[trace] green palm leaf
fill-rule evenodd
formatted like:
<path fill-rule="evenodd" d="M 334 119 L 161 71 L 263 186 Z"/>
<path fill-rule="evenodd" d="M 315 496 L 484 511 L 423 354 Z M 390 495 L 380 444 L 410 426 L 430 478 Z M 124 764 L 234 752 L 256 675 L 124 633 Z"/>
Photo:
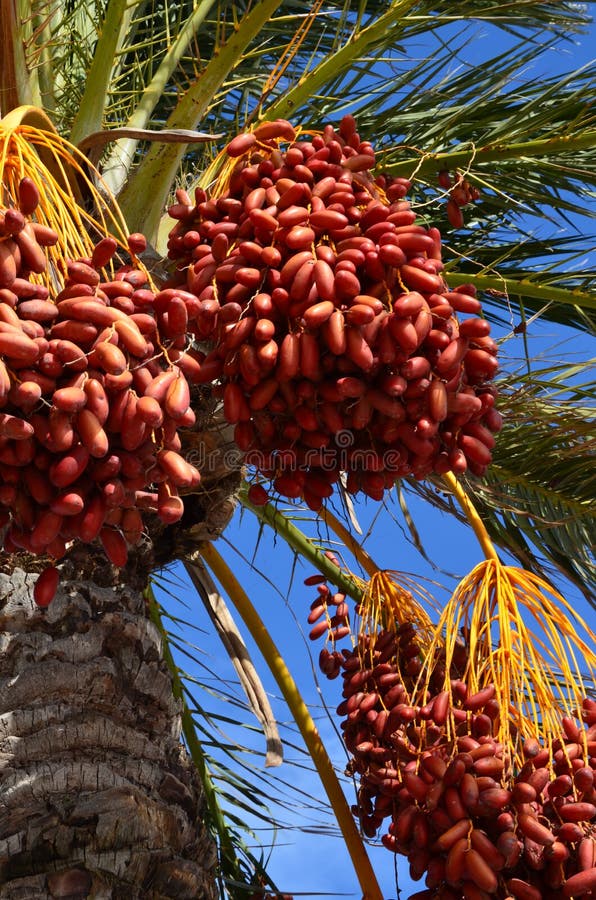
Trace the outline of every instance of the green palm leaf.
<path fill-rule="evenodd" d="M 596 609 L 596 570 L 593 553 L 596 518 L 593 507 L 593 498 L 596 485 L 596 437 L 591 399 L 594 381 L 589 379 L 593 363 L 583 366 L 562 365 L 527 374 L 520 373 L 502 384 L 500 407 L 504 414 L 504 427 L 494 450 L 494 460 L 483 479 L 466 478 L 466 488 L 495 543 L 516 558 L 523 567 L 549 578 L 562 576 L 573 582 Z M 456 507 L 444 493 L 409 480 L 407 487 L 439 508 L 458 515 Z"/>
<path fill-rule="evenodd" d="M 533 557 L 536 553 L 574 582 L 596 607 L 596 569 L 592 552 L 596 527 L 593 500 L 596 484 L 596 439 L 593 411 L 587 404 L 593 384 L 578 385 L 573 392 L 564 387 L 561 397 L 561 384 L 566 385 L 568 374 L 561 369 L 550 381 L 533 376 L 506 395 L 507 411 L 506 433 L 495 449 L 495 461 L 483 483 L 472 487 L 475 500 L 489 525 L 507 548 L 526 564 L 529 555 L 533 568 L 538 568 Z M 534 550 L 529 553 L 522 547 L 516 552 L 517 534 Z"/>
<path fill-rule="evenodd" d="M 159 573 L 150 594 L 151 615 L 162 636 L 164 655 L 175 678 L 175 688 L 182 705 L 183 732 L 186 745 L 205 788 L 207 820 L 218 847 L 220 868 L 220 896 L 242 900 L 246 895 L 248 885 L 276 888 L 266 872 L 265 848 L 274 844 L 282 830 L 301 828 L 337 834 L 329 809 L 320 798 L 314 798 L 300 788 L 299 769 L 310 771 L 309 758 L 297 738 L 292 722 L 280 721 L 285 757 L 284 775 L 272 775 L 263 767 L 262 736 L 260 727 L 252 725 L 253 714 L 232 671 L 228 676 L 212 650 L 205 650 L 206 633 L 196 625 L 196 609 L 189 613 L 194 622 L 181 617 L 181 597 L 186 589 L 192 594 L 192 585 L 185 586 L 174 570 Z M 277 708 L 283 709 L 278 697 L 273 699 Z M 193 643 L 193 633 L 201 645 Z"/>

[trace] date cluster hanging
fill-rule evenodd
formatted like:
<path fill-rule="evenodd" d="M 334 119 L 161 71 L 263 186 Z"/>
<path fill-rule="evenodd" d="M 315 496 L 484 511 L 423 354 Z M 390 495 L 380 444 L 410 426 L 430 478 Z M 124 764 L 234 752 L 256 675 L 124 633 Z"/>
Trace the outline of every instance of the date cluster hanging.
<path fill-rule="evenodd" d="M 450 291 L 442 277 L 441 240 L 439 229 L 422 224 L 406 198 L 409 181 L 371 173 L 376 161 L 371 143 L 360 140 L 353 117 L 345 116 L 337 131 L 327 125 L 322 133 L 301 135 L 285 120 L 261 123 L 253 132 L 238 135 L 227 147 L 227 160 L 209 198 L 199 189 L 192 200 L 181 190 L 169 214 L 178 220 L 169 237 L 168 254 L 178 267 L 171 281 L 198 298 L 198 309 L 191 324 L 195 335 L 212 346 L 203 364 L 203 380 L 216 381 L 226 420 L 235 427 L 235 440 L 259 474 L 270 480 L 274 491 L 286 497 L 301 497 L 315 510 L 329 497 L 341 472 L 347 473 L 347 489 L 379 500 L 398 477 L 470 470 L 480 476 L 487 467 L 501 421 L 490 382 L 497 370 L 496 345 L 471 284 Z"/>
<path fill-rule="evenodd" d="M 358 781 L 357 803 L 352 807 L 364 834 L 371 839 L 383 828 L 382 843 L 390 851 L 407 856 L 413 880 L 425 879 L 426 888 L 414 894 L 410 900 L 488 900 L 495 896 L 526 900 L 545 900 L 589 896 L 596 887 L 596 701 L 586 698 L 575 716 L 561 717 L 560 738 L 547 747 L 531 737 L 522 742 L 521 760 L 514 760 L 511 748 L 499 739 L 499 720 L 503 713 L 490 681 L 472 693 L 467 682 L 470 664 L 465 642 L 458 641 L 452 654 L 447 689 L 445 657 L 439 652 L 430 668 L 424 658 L 424 645 L 417 623 L 406 621 L 371 632 L 360 631 L 351 647 L 340 650 L 336 644 L 352 633 L 345 595 L 332 590 L 321 575 L 313 575 L 304 582 L 317 588 L 308 618 L 311 640 L 327 639 L 319 657 L 319 667 L 328 679 L 342 678 L 342 700 L 337 709 L 346 748 L 351 756 L 347 771 Z M 420 675 L 425 664 L 432 674 L 421 687 Z"/>
<path fill-rule="evenodd" d="M 0 520 L 4 527 L 4 551 L 24 550 L 60 559 L 71 541 L 91 542 L 99 538 L 109 559 L 117 566 L 125 565 L 129 547 L 137 544 L 144 530 L 143 513 L 156 513 L 165 524 L 177 521 L 184 511 L 179 491 L 197 486 L 201 473 L 182 457 L 179 430 L 193 424 L 196 416 L 190 406 L 190 384 L 199 373 L 199 357 L 188 349 L 186 307 L 174 291 L 153 291 L 147 282 L 147 272 L 131 264 L 117 265 L 109 281 L 104 268 L 113 261 L 119 246 L 113 237 L 101 238 L 88 259 L 64 260 L 64 277 L 58 291 L 38 277 L 47 271 L 46 249 L 59 241 L 56 232 L 32 218 L 40 198 L 37 187 L 29 178 L 23 178 L 15 206 L 0 210 Z M 58 575 L 52 566 L 37 583 L 35 597 L 41 605 L 47 605 L 55 590 Z M 145 247 L 144 237 L 131 234 L 128 249 L 133 256 Z"/>

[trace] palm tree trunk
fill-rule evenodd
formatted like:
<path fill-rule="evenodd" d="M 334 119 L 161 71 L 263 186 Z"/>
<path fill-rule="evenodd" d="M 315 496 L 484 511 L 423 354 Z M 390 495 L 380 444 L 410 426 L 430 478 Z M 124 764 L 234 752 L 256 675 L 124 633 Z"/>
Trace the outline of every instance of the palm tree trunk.
<path fill-rule="evenodd" d="M 170 674 L 161 657 L 159 633 L 147 618 L 142 593 L 142 572 L 136 585 L 134 571 L 124 570 L 125 583 L 114 584 L 108 568 L 89 564 L 82 578 L 80 566 L 64 566 L 61 587 L 47 611 L 38 609 L 31 598 L 34 576 L 4 557 L 0 576 L 0 900 L 39 898 L 168 898 L 206 900 L 215 897 L 216 848 L 203 821 L 204 805 L 201 786 L 180 742 L 180 707 L 173 697 Z"/>

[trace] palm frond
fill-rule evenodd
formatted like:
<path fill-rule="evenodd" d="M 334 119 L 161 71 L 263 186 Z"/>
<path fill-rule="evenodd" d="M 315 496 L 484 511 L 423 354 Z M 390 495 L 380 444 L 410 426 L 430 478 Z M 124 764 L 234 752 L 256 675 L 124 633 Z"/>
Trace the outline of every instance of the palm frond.
<path fill-rule="evenodd" d="M 277 769 L 274 777 L 263 768 L 259 728 L 249 724 L 252 714 L 232 672 L 227 679 L 213 649 L 206 649 L 205 634 L 201 635 L 201 647 L 192 644 L 192 632 L 202 632 L 195 608 L 192 622 L 180 620 L 177 614 L 186 591 L 194 608 L 193 589 L 191 583 L 185 583 L 182 572 L 167 570 L 156 576 L 150 606 L 152 617 L 162 636 L 164 656 L 174 676 L 175 691 L 181 701 L 184 739 L 205 789 L 208 822 L 219 851 L 221 897 L 241 900 L 246 896 L 247 886 L 278 889 L 267 874 L 266 855 L 276 841 L 276 835 L 289 828 L 307 828 L 337 831 L 324 802 L 301 790 L 299 776 L 291 773 L 295 768 L 309 770 L 308 756 L 295 738 L 295 727 L 279 718 L 285 752 L 284 769 L 290 766 L 290 772 L 283 778 Z M 275 707 L 283 708 L 274 697 Z"/>
<path fill-rule="evenodd" d="M 213 55 L 199 75 L 191 82 L 166 122 L 169 128 L 195 127 L 197 122 L 202 122 L 212 100 L 231 71 L 239 66 L 246 48 L 260 31 L 278 6 L 277 0 L 263 0 L 260 4 L 247 11 L 243 17 L 226 28 L 223 21 L 219 20 L 219 27 L 225 33 L 214 49 Z M 155 239 L 162 211 L 185 151 L 173 144 L 167 147 L 151 148 L 144 156 L 133 178 L 126 184 L 120 199 L 127 216 L 130 227 L 136 230 L 142 228 L 151 240 Z M 149 185 L 153 186 L 153 199 L 147 204 L 148 194 L 142 190 Z"/>
<path fill-rule="evenodd" d="M 265 735 L 267 747 L 265 764 L 269 766 L 279 766 L 282 761 L 282 747 L 275 718 L 267 696 L 245 643 L 223 598 L 218 592 L 208 571 L 197 554 L 185 562 L 185 567 L 198 594 L 201 598 L 212 622 L 233 664 L 253 712 L 262 725 Z"/>
<path fill-rule="evenodd" d="M 518 144 L 536 141 L 542 130 L 580 142 L 590 119 L 588 98 L 593 76 L 589 71 L 564 77 L 539 74 L 532 81 L 527 72 L 530 62 L 571 41 L 590 19 L 575 5 L 529 2 L 492 6 L 469 0 L 454 13 L 451 5 L 418 0 L 361 3 L 357 11 L 342 2 L 324 2 L 314 17 L 293 1 L 241 14 L 234 4 L 194 0 L 161 6 L 138 2 L 123 8 L 119 0 L 113 0 L 93 16 L 76 6 L 54 3 L 28 47 L 31 63 L 51 81 L 41 63 L 68 73 L 69 83 L 55 82 L 61 96 L 51 99 L 68 121 L 68 108 L 79 110 L 72 126 L 79 140 L 89 131 L 111 126 L 196 128 L 232 135 L 266 102 L 265 116 L 286 115 L 315 127 L 349 109 L 357 113 L 363 133 L 383 148 L 383 165 L 404 171 L 426 159 L 418 178 L 436 174 L 435 153 L 455 154 L 452 164 L 463 165 L 471 149 L 479 163 L 470 167 L 471 177 L 498 187 L 483 197 L 482 220 L 501 215 L 505 197 L 513 196 L 519 210 L 552 198 L 542 184 L 557 186 L 561 198 L 577 169 L 585 180 L 584 154 L 568 155 L 553 168 L 554 145 L 532 178 L 518 177 L 519 197 L 513 190 L 514 163 L 505 166 L 504 157 L 520 160 Z M 119 144 L 105 161 L 112 187 L 122 185 L 126 172 L 131 175 L 123 206 L 130 207 L 131 227 L 139 225 L 134 198 L 142 198 L 145 225 L 149 201 L 163 207 L 168 187 L 154 191 L 155 182 L 170 186 L 182 154 L 155 148 L 144 154 L 143 172 L 130 169 L 139 159 L 135 140 Z M 479 30 L 509 35 L 511 47 L 477 66 L 466 58 L 466 47 Z M 211 151 L 189 151 L 185 168 L 204 169 Z M 282 62 L 284 72 L 272 82 L 270 73 Z M 298 46 L 293 41 L 302 24 L 307 25 Z M 469 146 L 456 148 L 463 135 Z M 496 149 L 499 159 L 484 158 Z"/>
<path fill-rule="evenodd" d="M 558 381 L 539 380 L 533 375 L 504 397 L 508 413 L 503 435 L 495 449 L 494 466 L 490 467 L 484 482 L 472 490 L 489 526 L 494 519 L 504 534 L 510 551 L 514 551 L 516 532 L 555 568 L 578 586 L 589 600 L 596 605 L 596 569 L 592 553 L 596 528 L 593 500 L 596 483 L 596 436 L 592 409 L 584 405 L 594 385 L 577 386 L 572 393 L 566 384 L 564 394 Z M 559 372 L 561 382 L 569 376 L 562 368 Z"/>
<path fill-rule="evenodd" d="M 497 440 L 492 464 L 482 480 L 467 477 L 466 487 L 491 537 L 499 547 L 511 554 L 528 570 L 549 577 L 564 577 L 576 585 L 590 603 L 596 606 L 596 569 L 592 552 L 596 527 L 593 499 L 596 482 L 596 438 L 591 400 L 593 381 L 589 375 L 592 363 L 585 366 L 561 365 L 537 372 L 521 373 L 501 386 L 500 408 L 504 416 L 504 427 Z M 455 507 L 442 493 L 420 483 L 408 482 L 408 489 L 421 494 L 434 505 L 457 515 Z"/>

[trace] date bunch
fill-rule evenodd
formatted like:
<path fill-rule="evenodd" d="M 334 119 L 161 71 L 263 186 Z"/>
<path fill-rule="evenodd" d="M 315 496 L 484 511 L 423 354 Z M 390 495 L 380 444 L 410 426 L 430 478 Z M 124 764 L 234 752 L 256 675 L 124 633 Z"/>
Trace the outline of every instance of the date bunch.
<path fill-rule="evenodd" d="M 347 609 L 339 622 L 337 616 L 338 603 L 346 603 L 320 577 L 314 576 L 306 582 L 318 586 L 309 617 L 311 640 L 326 637 L 331 644 L 320 651 L 319 668 L 330 679 L 342 678 L 342 700 L 338 707 L 344 744 L 351 756 L 348 771 L 358 782 L 357 802 L 352 809 L 366 837 L 374 839 L 382 828 L 381 841 L 386 848 L 407 858 L 413 880 L 425 879 L 426 888 L 414 894 L 411 900 L 489 900 L 493 897 L 517 900 L 558 900 L 562 898 L 592 896 L 596 888 L 596 701 L 586 698 L 575 716 L 561 715 L 560 738 L 546 746 L 534 738 L 503 740 L 502 710 L 494 684 L 487 682 L 473 692 L 468 685 L 469 660 L 464 642 L 457 642 L 447 674 L 444 655 L 438 653 L 426 679 L 420 673 L 429 669 L 418 630 L 411 621 L 357 634 L 352 647 L 341 650 L 335 645 L 350 632 Z"/>
<path fill-rule="evenodd" d="M 177 521 L 184 511 L 179 491 L 197 486 L 201 473 L 182 457 L 179 430 L 192 425 L 196 417 L 190 406 L 190 385 L 200 369 L 199 357 L 188 347 L 186 305 L 174 291 L 153 291 L 142 268 L 117 259 L 118 242 L 110 236 L 99 240 L 88 258 L 64 260 L 64 272 L 49 271 L 45 249 L 59 242 L 59 234 L 33 218 L 40 197 L 36 185 L 27 177 L 20 182 L 16 206 L 0 210 L 0 522 L 4 528 L 4 549 L 10 553 L 20 549 L 60 560 L 70 542 L 100 540 L 109 559 L 117 566 L 125 565 L 129 547 L 137 544 L 144 530 L 144 512 L 156 513 L 165 524 Z M 41 580 L 36 596 L 40 605 L 48 605 L 57 579 L 53 572 Z M 142 235 L 131 235 L 128 248 L 132 258 L 146 246 Z M 112 276 L 105 275 L 107 265 L 112 265 Z"/>
<path fill-rule="evenodd" d="M 216 380 L 227 421 L 234 426 L 236 443 L 261 475 L 270 480 L 274 491 L 288 498 L 303 498 L 315 511 L 331 493 L 341 471 L 347 473 L 347 490 L 379 499 L 399 476 L 471 471 L 480 476 L 488 466 L 501 418 L 495 407 L 495 391 L 490 383 L 497 370 L 496 345 L 472 285 L 449 290 L 442 276 L 440 232 L 421 223 L 406 197 L 410 185 L 405 179 L 373 174 L 375 155 L 371 144 L 360 139 L 352 116 L 345 116 L 337 131 L 327 125 L 322 133 L 301 133 L 285 120 L 261 123 L 253 132 L 241 134 L 229 143 L 220 188 L 217 181 L 210 197 L 199 189 L 193 200 L 181 191 L 169 214 L 178 221 L 169 235 L 168 255 L 177 265 L 173 280 L 200 300 L 193 333 L 212 346 L 202 366 L 204 381 Z"/>

